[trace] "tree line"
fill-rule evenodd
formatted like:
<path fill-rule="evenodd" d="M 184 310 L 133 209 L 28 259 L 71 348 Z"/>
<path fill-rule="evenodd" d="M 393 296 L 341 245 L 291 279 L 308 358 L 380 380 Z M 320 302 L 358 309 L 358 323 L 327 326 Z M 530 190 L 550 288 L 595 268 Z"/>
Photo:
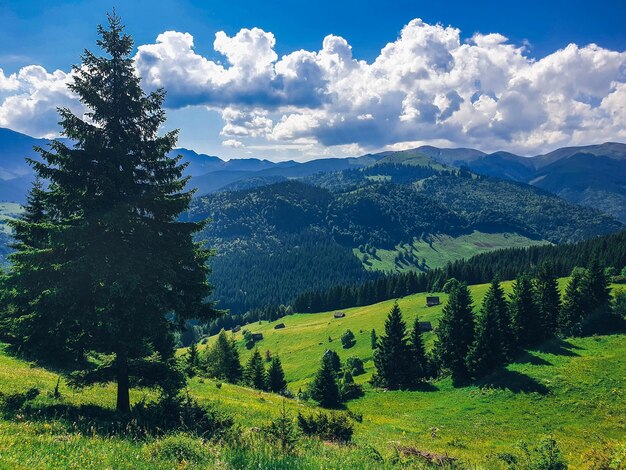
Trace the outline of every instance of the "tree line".
<path fill-rule="evenodd" d="M 423 273 L 413 272 L 390 274 L 375 280 L 368 281 L 360 285 L 340 285 L 324 290 L 310 291 L 297 296 L 293 304 L 294 310 L 298 312 L 309 313 L 367 305 L 420 292 L 441 292 L 447 280 L 453 278 L 468 284 L 486 283 L 497 277 L 503 280 L 513 280 L 521 273 L 536 274 L 544 262 L 549 263 L 554 274 L 560 277 L 569 275 L 575 266 L 586 266 L 596 261 L 601 266 L 622 269 L 626 264 L 626 230 L 618 233 L 599 237 L 573 244 L 551 245 L 504 249 L 476 255 L 466 260 L 460 260 L 449 263 L 444 267 Z"/>

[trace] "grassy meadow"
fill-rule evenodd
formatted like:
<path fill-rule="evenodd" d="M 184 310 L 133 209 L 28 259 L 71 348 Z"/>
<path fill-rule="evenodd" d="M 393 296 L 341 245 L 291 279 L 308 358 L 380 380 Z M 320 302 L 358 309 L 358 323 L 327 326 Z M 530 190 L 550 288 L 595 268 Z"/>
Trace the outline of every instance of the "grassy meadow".
<path fill-rule="evenodd" d="M 400 445 L 457 457 L 460 468 L 505 468 L 497 455 L 517 452 L 521 440 L 533 444 L 550 435 L 556 439 L 571 468 L 588 468 L 593 450 L 622 446 L 622 456 L 626 456 L 626 335 L 611 335 L 551 341 L 528 353 L 481 382 L 468 387 L 454 388 L 448 378 L 435 381 L 416 391 L 377 391 L 366 383 L 372 373 L 371 328 L 382 334 L 384 321 L 393 301 L 345 310 L 346 318 L 334 319 L 331 312 L 316 314 L 297 314 L 272 322 L 245 326 L 252 331 L 265 334 L 258 349 L 280 355 L 292 392 L 306 386 L 317 368 L 324 350 L 334 348 L 343 360 L 354 354 L 364 359 L 367 373 L 355 379 L 364 384 L 365 396 L 347 403 L 348 410 L 363 419 L 355 424 L 354 444 L 342 446 L 304 438 L 293 455 L 283 455 L 261 438 L 258 430 L 279 414 L 283 397 L 200 377 L 190 379 L 187 392 L 202 403 L 212 403 L 233 415 L 241 444 L 206 441 L 187 436 L 138 439 L 109 435 L 81 424 L 60 411 L 51 417 L 49 410 L 97 406 L 112 412 L 115 401 L 114 386 L 96 387 L 74 390 L 61 381 L 61 399 L 51 398 L 59 375 L 8 355 L 3 347 L 0 351 L 0 392 L 9 393 L 37 386 L 41 393 L 32 406 L 49 411 L 39 416 L 0 416 L 0 469 L 43 468 L 282 468 L 286 469 L 353 468 L 427 468 L 423 462 L 403 457 L 395 450 Z M 437 322 L 443 306 L 425 307 L 425 293 L 397 300 L 408 324 L 418 315 L 421 321 Z M 357 337 L 356 346 L 344 351 L 338 338 L 349 327 Z M 285 400 L 289 414 L 316 409 L 313 405 L 295 400 Z M 132 402 L 156 398 L 152 391 L 133 390 Z M 488 286 L 471 286 L 475 304 L 480 304 Z M 243 361 L 250 355 L 237 333 Z M 426 333 L 427 348 L 432 346 L 434 334 Z M 285 323 L 286 329 L 274 330 L 275 323 Z M 509 291 L 511 282 L 503 285 Z M 443 303 L 447 296 L 439 294 Z"/>

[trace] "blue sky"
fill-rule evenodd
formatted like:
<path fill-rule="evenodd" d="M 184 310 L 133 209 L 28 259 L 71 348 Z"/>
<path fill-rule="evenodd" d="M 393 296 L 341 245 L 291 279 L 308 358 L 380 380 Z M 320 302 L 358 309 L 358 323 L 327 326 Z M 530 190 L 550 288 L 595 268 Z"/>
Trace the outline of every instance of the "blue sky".
<path fill-rule="evenodd" d="M 104 13 L 115 6 L 139 46 L 150 46 L 137 58 L 138 69 L 149 86 L 164 85 L 170 92 L 168 125 L 181 128 L 181 145 L 228 157 L 256 155 L 275 159 L 341 155 L 424 142 L 448 146 L 469 145 L 490 150 L 498 147 L 532 154 L 563 144 L 625 139 L 617 122 L 622 116 L 625 93 L 626 7 L 624 0 L 525 2 L 410 1 L 313 2 L 85 1 L 0 1 L 0 124 L 33 134 L 54 134 L 54 104 L 73 107 L 72 98 L 62 95 L 58 85 L 69 78 L 53 74 L 56 70 L 67 73 L 85 47 L 93 49 L 96 38 L 95 25 L 103 21 Z M 558 84 L 554 76 L 584 74 L 576 83 Z M 197 81 L 167 74 L 177 64 Z M 282 63 L 283 56 L 302 50 L 307 52 Z M 395 43 L 386 58 L 380 52 L 388 43 Z M 600 122 L 597 130 L 589 133 L 589 122 Z M 155 57 L 159 57 L 160 69 L 149 68 Z M 557 54 L 573 42 L 577 49 Z M 224 32 L 219 46 L 215 41 L 217 32 Z M 176 32 L 157 41 L 160 33 Z M 599 45 L 594 49 L 584 48 L 591 43 Z M 557 122 L 547 116 L 560 115 Z"/>

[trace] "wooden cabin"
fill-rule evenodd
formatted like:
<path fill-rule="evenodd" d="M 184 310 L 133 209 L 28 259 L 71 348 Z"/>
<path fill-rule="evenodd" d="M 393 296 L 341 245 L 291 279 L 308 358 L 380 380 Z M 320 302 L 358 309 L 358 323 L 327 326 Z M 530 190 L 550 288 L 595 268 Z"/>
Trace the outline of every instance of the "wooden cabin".
<path fill-rule="evenodd" d="M 241 330 L 241 326 L 238 325 L 232 328 L 232 332 L 235 333 L 239 332 Z"/>
<path fill-rule="evenodd" d="M 252 340 L 255 342 L 263 340 L 264 337 L 262 333 L 252 333 Z"/>
<path fill-rule="evenodd" d="M 274 328 L 276 330 L 285 328 L 285 324 L 283 323 L 279 323 L 275 325 Z"/>
<path fill-rule="evenodd" d="M 427 296 L 426 301 L 426 306 L 429 307 L 440 305 L 440 298 L 437 296 Z"/>
<path fill-rule="evenodd" d="M 344 318 L 346 316 L 344 312 L 339 312 L 339 311 L 334 313 L 334 318 Z"/>

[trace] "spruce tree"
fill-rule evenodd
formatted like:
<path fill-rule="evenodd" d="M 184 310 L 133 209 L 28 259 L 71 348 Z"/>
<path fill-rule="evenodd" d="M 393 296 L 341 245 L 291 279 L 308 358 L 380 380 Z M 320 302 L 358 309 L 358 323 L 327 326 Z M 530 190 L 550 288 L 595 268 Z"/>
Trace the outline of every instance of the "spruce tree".
<path fill-rule="evenodd" d="M 509 304 L 509 315 L 511 320 L 512 336 L 515 348 L 523 348 L 535 344 L 541 339 L 541 326 L 539 320 L 537 307 L 535 303 L 535 298 L 531 279 L 527 275 L 522 275 L 514 282 Z"/>
<path fill-rule="evenodd" d="M 562 306 L 559 312 L 558 321 L 558 327 L 559 333 L 563 336 L 573 336 L 581 334 L 582 320 L 586 315 L 586 311 L 588 304 L 583 288 L 584 278 L 586 274 L 585 270 L 576 268 L 572 271 L 570 279 L 566 287 Z"/>
<path fill-rule="evenodd" d="M 443 314 L 437 329 L 437 338 L 435 342 L 435 355 L 441 366 L 450 371 L 454 384 L 460 384 L 468 379 L 468 372 L 466 362 L 466 358 L 469 350 L 474 341 L 474 323 L 472 299 L 466 284 L 462 283 L 453 287 L 446 304 L 443 308 Z"/>
<path fill-rule="evenodd" d="M 165 94 L 161 89 L 145 95 L 133 66 L 133 40 L 125 31 L 118 16 L 109 15 L 107 28 L 98 27 L 102 57 L 86 51 L 79 66 L 75 66 L 69 88 L 87 109 L 85 120 L 66 109 L 59 109 L 63 133 L 74 145 L 67 145 L 61 140 L 52 141 L 49 149 L 38 148 L 42 161 L 30 161 L 37 175 L 47 182 L 47 188 L 32 190 L 29 211 L 40 205 L 44 217 L 42 223 L 21 219 L 13 225 L 20 246 L 12 258 L 13 266 L 6 281 L 13 324 L 11 332 L 19 349 L 35 358 L 55 362 L 74 371 L 70 377 L 75 385 L 117 382 L 117 410 L 127 413 L 130 409 L 129 390 L 131 381 L 147 386 L 168 387 L 167 393 L 174 393 L 182 384 L 174 357 L 174 330 L 182 328 L 188 319 L 211 320 L 217 312 L 206 300 L 212 292 L 207 282 L 209 251 L 193 242 L 192 235 L 202 227 L 201 223 L 178 221 L 179 215 L 189 207 L 192 193 L 184 190 L 186 182 L 180 158 L 167 157 L 176 144 L 177 130 L 158 136 L 166 117 L 162 108 Z M 41 235 L 41 245 L 28 233 Z"/>
<path fill-rule="evenodd" d="M 267 385 L 269 390 L 276 393 L 282 393 L 286 388 L 287 384 L 281 362 L 278 356 L 276 354 L 271 360 L 268 370 L 267 377 Z"/>
<path fill-rule="evenodd" d="M 186 367 L 187 373 L 191 378 L 195 375 L 200 365 L 198 349 L 195 340 L 190 346 L 186 358 Z"/>
<path fill-rule="evenodd" d="M 348 329 L 342 334 L 341 338 L 341 342 L 344 349 L 348 349 L 352 347 L 356 344 L 356 339 L 354 333 L 349 329 Z"/>
<path fill-rule="evenodd" d="M 311 397 L 319 403 L 319 405 L 325 408 L 338 408 L 341 404 L 341 397 L 338 383 L 337 382 L 337 374 L 331 362 L 330 356 L 324 355 L 321 362 L 321 366 L 311 384 L 309 392 Z"/>
<path fill-rule="evenodd" d="M 588 298 L 588 306 L 587 313 L 590 314 L 594 312 L 605 312 L 610 302 L 610 280 L 605 271 L 595 259 L 589 266 L 585 273 L 585 275 L 581 281 L 586 295 Z"/>
<path fill-rule="evenodd" d="M 404 387 L 410 383 L 409 378 L 412 372 L 408 370 L 409 366 L 410 350 L 408 344 L 406 330 L 406 325 L 402 317 L 401 311 L 397 303 L 394 304 L 385 322 L 385 335 L 381 336 L 378 343 L 378 347 L 374 353 L 374 364 L 377 369 L 372 378 L 372 382 L 375 386 L 393 389 Z"/>
<path fill-rule="evenodd" d="M 561 304 L 561 300 L 556 277 L 553 273 L 552 265 L 546 262 L 541 265 L 535 281 L 535 293 L 541 328 L 542 339 L 547 339 L 551 338 L 555 335 L 557 328 L 557 321 Z"/>
<path fill-rule="evenodd" d="M 370 338 L 371 344 L 371 349 L 374 350 L 378 347 L 378 340 L 377 335 L 375 329 L 372 329 L 371 334 L 371 340 Z"/>
<path fill-rule="evenodd" d="M 324 352 L 323 358 L 328 360 L 335 373 L 339 373 L 342 367 L 341 361 L 338 355 L 335 351 L 329 349 Z"/>
<path fill-rule="evenodd" d="M 244 380 L 247 385 L 253 388 L 261 390 L 267 390 L 267 378 L 263 360 L 258 348 L 255 348 L 255 350 L 249 359 L 244 371 Z"/>
<path fill-rule="evenodd" d="M 228 338 L 226 333 L 223 329 L 219 334 L 214 344 L 209 349 L 205 357 L 206 371 L 209 377 L 217 378 L 232 383 L 237 383 L 242 377 L 242 369 L 237 348 L 235 343 L 234 338 Z"/>
<path fill-rule="evenodd" d="M 475 378 L 481 377 L 492 371 L 498 366 L 506 362 L 508 347 L 507 343 L 511 340 L 510 330 L 506 324 L 508 320 L 507 307 L 502 289 L 498 281 L 494 280 L 485 296 L 476 322 L 475 339 L 468 353 L 467 362 L 468 371 Z"/>
<path fill-rule="evenodd" d="M 426 378 L 428 371 L 428 361 L 422 336 L 419 319 L 416 316 L 410 335 L 410 341 L 409 345 L 410 355 L 410 364 L 411 382 L 416 383 Z"/>

